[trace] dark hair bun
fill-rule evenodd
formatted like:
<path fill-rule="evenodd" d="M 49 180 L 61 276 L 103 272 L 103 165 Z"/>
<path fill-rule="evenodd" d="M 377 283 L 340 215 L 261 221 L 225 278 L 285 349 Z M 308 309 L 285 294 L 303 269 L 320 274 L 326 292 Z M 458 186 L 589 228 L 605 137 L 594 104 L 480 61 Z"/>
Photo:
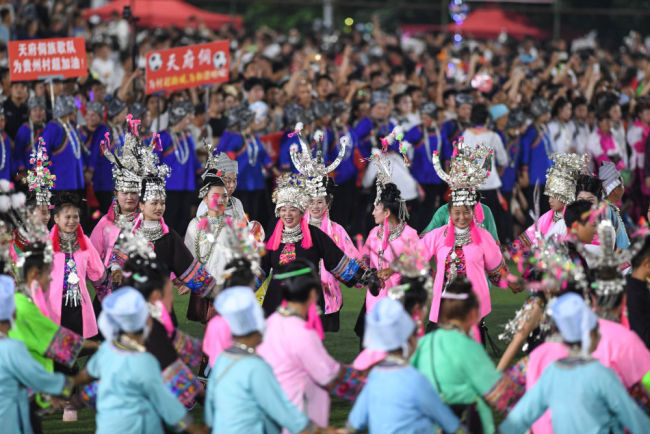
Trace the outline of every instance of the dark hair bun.
<path fill-rule="evenodd" d="M 323 179 L 325 186 L 326 192 L 329 197 L 333 197 L 334 193 L 335 185 L 333 178 L 327 176 Z"/>
<path fill-rule="evenodd" d="M 401 199 L 401 193 L 397 186 L 393 183 L 386 183 L 383 187 L 381 194 L 381 202 L 386 203 L 398 203 Z"/>
<path fill-rule="evenodd" d="M 66 192 L 61 192 L 55 196 L 53 203 L 54 203 L 54 214 L 59 213 L 63 208 L 68 206 L 72 206 L 80 210 L 82 206 L 82 198 L 78 195 L 74 193 Z"/>
<path fill-rule="evenodd" d="M 219 174 L 219 171 L 216 169 L 210 169 L 206 171 L 203 177 L 203 187 L 208 185 L 213 186 L 225 186 L 223 180 Z"/>

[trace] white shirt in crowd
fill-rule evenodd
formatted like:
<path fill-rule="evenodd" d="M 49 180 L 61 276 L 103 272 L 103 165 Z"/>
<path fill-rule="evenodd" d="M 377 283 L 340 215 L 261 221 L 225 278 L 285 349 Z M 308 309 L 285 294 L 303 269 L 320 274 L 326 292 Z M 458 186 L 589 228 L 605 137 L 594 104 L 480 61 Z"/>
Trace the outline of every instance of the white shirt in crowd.
<path fill-rule="evenodd" d="M 574 139 L 576 132 L 576 127 L 574 123 L 570 122 L 560 122 L 559 120 L 555 119 L 547 124 L 549 138 L 550 138 L 553 148 L 557 153 L 579 152 L 576 145 L 576 141 Z"/>
<path fill-rule="evenodd" d="M 462 134 L 464 143 L 474 146 L 481 144 L 486 145 L 494 151 L 489 175 L 487 179 L 478 190 L 492 190 L 500 188 L 502 184 L 496 167 L 502 167 L 508 165 L 508 157 L 501 139 L 499 135 L 492 131 L 488 130 L 477 134 L 475 130 L 467 129 Z"/>
<path fill-rule="evenodd" d="M 638 152 L 635 148 L 635 144 L 641 141 L 643 137 L 643 127 L 636 125 L 631 125 L 628 130 L 627 135 L 627 142 L 629 143 L 631 150 L 630 160 L 630 164 L 629 168 L 632 170 L 640 169 L 644 167 L 644 157 L 645 159 L 644 151 Z"/>
<path fill-rule="evenodd" d="M 410 173 L 409 169 L 405 165 L 403 157 L 399 154 L 394 152 L 389 152 L 384 156 L 390 163 L 391 175 L 392 181 L 397 186 L 400 191 L 402 199 L 406 201 L 415 200 L 418 196 L 418 188 L 417 183 Z M 369 165 L 363 178 L 362 182 L 363 188 L 370 188 L 374 183 L 378 170 L 376 160 L 372 160 Z"/>

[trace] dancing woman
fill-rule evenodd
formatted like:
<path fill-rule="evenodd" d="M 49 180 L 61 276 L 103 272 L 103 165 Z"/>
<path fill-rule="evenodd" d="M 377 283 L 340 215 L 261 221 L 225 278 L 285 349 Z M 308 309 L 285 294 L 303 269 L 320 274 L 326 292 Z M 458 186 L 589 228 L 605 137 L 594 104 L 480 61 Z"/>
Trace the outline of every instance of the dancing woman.
<path fill-rule="evenodd" d="M 478 298 L 480 318 L 483 318 L 491 312 L 491 304 L 487 276 L 494 285 L 500 285 L 502 275 L 507 270 L 499 246 L 486 230 L 476 226 L 473 213 L 482 211 L 479 204 L 477 190 L 487 177 L 489 172 L 484 168 L 484 160 L 491 158 L 491 151 L 485 146 L 471 147 L 458 140 L 451 164 L 450 174 L 444 173 L 436 154 L 434 158 L 435 168 L 439 175 L 449 184 L 452 191 L 449 209 L 449 223 L 425 235 L 421 242 L 425 258 L 436 258 L 436 271 L 432 304 L 429 318 L 434 323 L 438 322 L 441 298 L 447 287 L 458 277 L 466 276 Z"/>
<path fill-rule="evenodd" d="M 369 269 L 356 260 L 347 256 L 328 236 L 319 229 L 310 225 L 303 218 L 310 192 L 306 182 L 303 178 L 292 175 L 285 175 L 280 180 L 273 196 L 276 214 L 279 218 L 274 231 L 267 243 L 267 253 L 262 259 L 261 268 L 268 275 L 271 270 L 292 262 L 297 258 L 303 258 L 317 265 L 321 259 L 326 270 L 347 286 L 370 287 L 372 291 L 377 291 L 380 284 L 375 270 Z M 276 280 L 271 280 L 263 302 L 264 311 L 266 316 L 271 315 L 282 302 L 282 292 Z M 323 303 L 323 299 L 318 302 Z"/>
<path fill-rule="evenodd" d="M 310 196 L 307 211 L 303 218 L 311 225 L 319 228 L 350 258 L 358 258 L 359 254 L 351 239 L 343 227 L 329 219 L 329 210 L 333 200 L 334 182 L 328 175 L 339 166 L 351 145 L 347 137 L 341 138 L 339 152 L 333 162 L 327 168 L 324 163 L 321 148 L 317 147 L 316 159 L 312 157 L 300 131 L 297 134 L 302 148 L 300 154 L 295 146 L 290 150 L 292 160 L 298 171 L 309 178 L 307 182 L 309 187 Z M 339 331 L 339 312 L 343 303 L 339 280 L 325 269 L 323 261 L 319 264 L 322 287 L 322 304 L 324 308 L 323 325 L 325 331 Z"/>
<path fill-rule="evenodd" d="M 105 276 L 105 268 L 99 255 L 88 238 L 84 235 L 79 222 L 80 203 L 78 198 L 74 195 L 63 193 L 57 199 L 53 212 L 55 224 L 50 234 L 54 252 L 52 271 L 52 279 L 46 294 L 46 302 L 50 317 L 54 322 L 88 338 L 95 336 L 98 332 L 95 314 L 87 287 L 86 281 L 102 282 Z"/>

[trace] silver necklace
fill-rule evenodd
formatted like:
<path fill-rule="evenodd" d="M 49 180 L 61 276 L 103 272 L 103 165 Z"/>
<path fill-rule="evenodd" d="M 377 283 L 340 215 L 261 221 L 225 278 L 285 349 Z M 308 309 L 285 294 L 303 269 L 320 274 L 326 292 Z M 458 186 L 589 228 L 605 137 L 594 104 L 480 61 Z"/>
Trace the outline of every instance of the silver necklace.
<path fill-rule="evenodd" d="M 302 240 L 303 236 L 302 230 L 300 226 L 301 225 L 297 225 L 293 228 L 283 228 L 282 237 L 282 243 L 286 244 L 289 243 L 296 243 Z"/>
<path fill-rule="evenodd" d="M 398 238 L 402 233 L 405 227 L 406 223 L 401 221 L 398 225 L 393 228 L 389 230 L 389 237 L 388 241 L 391 242 Z M 384 227 L 383 223 L 379 225 L 379 230 L 377 234 L 378 238 L 381 240 L 383 239 Z"/>
<path fill-rule="evenodd" d="M 431 150 L 430 142 L 430 138 L 428 133 L 428 129 L 425 127 L 423 127 L 423 131 L 425 143 L 426 155 L 429 162 L 433 164 L 432 160 L 433 156 Z M 436 137 L 436 151 L 438 151 L 441 143 L 441 138 L 439 129 L 436 124 L 434 126 Z"/>
<path fill-rule="evenodd" d="M 559 221 L 563 218 L 563 216 L 560 212 L 554 211 L 552 221 L 554 222 L 552 223 L 557 223 Z"/>
<path fill-rule="evenodd" d="M 185 165 L 189 158 L 189 145 L 186 140 L 182 140 L 182 134 L 172 132 L 171 137 L 172 135 L 172 139 L 174 146 L 174 154 L 176 158 L 180 165 Z"/>
<path fill-rule="evenodd" d="M 255 349 L 244 344 L 237 342 L 233 342 L 233 347 L 237 348 L 248 353 L 249 354 L 255 354 Z"/>
<path fill-rule="evenodd" d="M 79 159 L 81 155 L 81 141 L 75 129 L 71 127 L 67 121 L 66 122 L 59 120 L 60 126 L 61 124 L 64 129 L 72 147 L 75 158 Z"/>
<path fill-rule="evenodd" d="M 59 231 L 59 239 L 62 253 L 73 253 L 78 250 L 79 246 L 77 235 L 75 232 L 71 233 L 67 233 Z"/>
<path fill-rule="evenodd" d="M 216 233 L 214 236 L 212 231 L 199 230 L 195 239 L 195 249 L 196 257 L 201 264 L 206 264 L 211 257 L 217 243 L 217 240 L 224 226 L 225 226 L 224 219 L 220 217 L 211 217 L 207 216 L 211 228 L 216 222 L 217 226 Z M 205 240 L 209 242 L 210 246 L 206 255 L 201 256 L 201 242 Z M 213 238 L 211 242 L 209 236 L 212 234 Z"/>
<path fill-rule="evenodd" d="M 149 228 L 145 227 L 144 222 L 138 229 L 141 234 L 150 242 L 154 242 L 161 238 L 164 234 L 161 222 L 154 222 L 158 223 Z"/>
<path fill-rule="evenodd" d="M 253 136 L 251 140 L 247 135 L 241 135 L 246 144 L 246 152 L 250 166 L 254 166 L 257 162 L 259 150 L 256 141 L 255 136 Z M 252 148 L 252 152 L 248 151 Z"/>
<path fill-rule="evenodd" d="M 456 228 L 454 228 L 455 238 L 455 246 L 460 247 L 470 244 L 472 241 L 471 236 L 470 229 L 469 227 L 467 228 L 462 230 L 456 231 Z"/>

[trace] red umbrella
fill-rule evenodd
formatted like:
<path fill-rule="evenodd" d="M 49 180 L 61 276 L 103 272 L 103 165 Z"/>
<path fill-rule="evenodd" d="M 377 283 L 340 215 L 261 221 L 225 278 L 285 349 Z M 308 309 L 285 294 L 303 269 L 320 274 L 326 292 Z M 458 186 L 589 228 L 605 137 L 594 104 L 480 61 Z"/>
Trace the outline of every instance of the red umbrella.
<path fill-rule="evenodd" d="M 98 15 L 104 20 L 108 19 L 114 11 L 121 15 L 125 6 L 131 6 L 133 16 L 139 18 L 138 25 L 146 27 L 167 27 L 173 25 L 182 28 L 189 17 L 194 17 L 203 22 L 211 29 L 216 29 L 226 24 L 232 23 L 236 29 L 242 26 L 242 16 L 234 16 L 209 12 L 179 0 L 117 0 L 98 8 L 84 10 L 84 16 L 87 20 L 93 15 Z"/>
<path fill-rule="evenodd" d="M 461 25 L 452 24 L 447 27 L 448 31 L 459 32 L 466 34 L 470 34 L 478 38 L 495 38 L 504 30 L 508 35 L 518 38 L 526 36 L 541 38 L 550 36 L 547 32 L 532 25 L 526 16 L 512 12 L 505 12 L 500 9 L 479 9 L 470 13 Z"/>

